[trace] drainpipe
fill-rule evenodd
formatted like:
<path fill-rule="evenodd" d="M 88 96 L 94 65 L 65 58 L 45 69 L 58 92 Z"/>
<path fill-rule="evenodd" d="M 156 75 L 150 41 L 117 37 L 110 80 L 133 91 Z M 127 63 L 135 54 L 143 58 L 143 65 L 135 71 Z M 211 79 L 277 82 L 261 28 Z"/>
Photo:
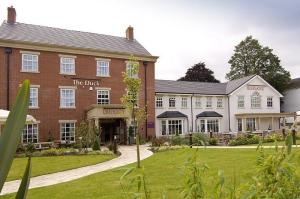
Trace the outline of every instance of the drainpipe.
<path fill-rule="evenodd" d="M 6 109 L 9 110 L 10 106 L 10 54 L 12 54 L 12 48 L 7 47 L 4 49 L 6 56 L 6 66 L 7 78 L 6 76 L 7 82 L 6 95 L 7 95 L 6 97 L 7 101 L 6 105 Z"/>
<path fill-rule="evenodd" d="M 193 121 L 194 123 L 193 116 L 193 99 L 192 101 L 194 94 L 192 94 L 191 99 L 191 127 L 192 131 L 191 129 L 192 133 L 194 130 L 194 126 Z"/>
<path fill-rule="evenodd" d="M 146 61 L 143 62 L 144 70 L 144 87 L 145 103 L 144 101 L 145 105 L 145 108 L 146 116 L 148 112 L 147 103 L 147 68 L 148 62 Z M 147 140 L 148 136 L 148 125 L 147 127 L 148 123 L 147 125 L 148 120 L 148 116 L 147 116 L 145 122 L 145 136 Z"/>
<path fill-rule="evenodd" d="M 229 128 L 229 132 L 231 132 L 231 124 L 230 111 L 230 105 L 229 100 L 230 96 L 228 94 L 227 98 L 228 106 L 228 114 Z"/>

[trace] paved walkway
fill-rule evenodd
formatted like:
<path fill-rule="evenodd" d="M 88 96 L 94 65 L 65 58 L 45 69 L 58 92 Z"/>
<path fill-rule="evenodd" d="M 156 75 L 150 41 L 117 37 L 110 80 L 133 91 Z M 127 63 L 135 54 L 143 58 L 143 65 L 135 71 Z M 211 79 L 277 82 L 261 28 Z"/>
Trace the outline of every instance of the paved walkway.
<path fill-rule="evenodd" d="M 251 149 L 255 149 L 259 146 L 256 145 L 254 145 L 248 146 L 250 145 L 246 146 L 248 145 L 244 146 L 193 146 L 193 148 L 201 148 L 216 149 L 249 149 L 253 148 Z M 274 148 L 277 146 L 265 146 L 264 144 L 263 148 Z M 293 149 L 294 147 L 297 148 L 295 147 L 299 148 L 300 146 L 300 145 L 292 145 Z M 280 145 L 282 146 L 278 146 L 278 148 L 282 148 L 284 146 Z"/>
<path fill-rule="evenodd" d="M 35 177 L 31 178 L 30 183 L 29 189 L 41 187 L 48 186 L 70 181 L 83 177 L 100 172 L 108 170 L 136 162 L 136 146 L 120 146 L 119 151 L 121 152 L 121 156 L 118 157 L 109 161 L 89 166 L 79 168 L 60 172 Z M 17 191 L 21 180 L 15 180 L 13 181 L 6 182 L 4 186 L 0 195 L 3 195 L 15 192 Z M 147 149 L 147 145 L 140 145 L 140 152 L 141 160 L 150 157 L 153 153 Z"/>

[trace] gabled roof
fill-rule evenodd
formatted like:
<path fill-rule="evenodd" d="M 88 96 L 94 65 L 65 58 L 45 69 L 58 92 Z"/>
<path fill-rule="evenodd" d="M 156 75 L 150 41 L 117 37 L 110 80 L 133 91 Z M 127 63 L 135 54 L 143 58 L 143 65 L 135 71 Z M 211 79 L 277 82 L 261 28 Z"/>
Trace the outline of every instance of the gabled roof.
<path fill-rule="evenodd" d="M 178 111 L 166 111 L 161 114 L 156 117 L 158 118 L 184 118 L 188 117 L 184 114 Z"/>
<path fill-rule="evenodd" d="M 121 37 L 99 34 L 79 31 L 56 28 L 22 23 L 9 24 L 4 21 L 0 27 L 0 40 L 14 42 L 14 43 L 19 42 L 40 45 L 55 46 L 75 48 L 107 52 L 116 53 L 121 53 L 145 56 L 151 56 L 151 54 L 136 40 L 131 41 L 124 37 Z"/>
<path fill-rule="evenodd" d="M 202 112 L 196 116 L 196 118 L 203 117 L 224 117 L 222 115 L 214 111 L 206 111 Z"/>
<path fill-rule="evenodd" d="M 191 94 L 196 94 L 217 95 L 227 95 L 231 93 L 247 82 L 252 79 L 256 75 L 253 75 L 242 78 L 224 83 L 218 83 L 196 82 L 186 81 L 164 80 L 155 80 L 156 93 L 170 93 Z"/>

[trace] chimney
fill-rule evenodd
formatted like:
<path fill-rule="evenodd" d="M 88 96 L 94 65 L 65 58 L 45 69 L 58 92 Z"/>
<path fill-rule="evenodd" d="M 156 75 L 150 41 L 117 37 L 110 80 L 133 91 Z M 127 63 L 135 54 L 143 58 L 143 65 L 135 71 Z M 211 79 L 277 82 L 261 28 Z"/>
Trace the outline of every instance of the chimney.
<path fill-rule="evenodd" d="M 129 26 L 126 30 L 126 37 L 128 40 L 133 41 L 134 39 L 133 27 Z"/>
<path fill-rule="evenodd" d="M 12 6 L 7 8 L 8 13 L 7 18 L 7 23 L 12 24 L 14 24 L 16 21 L 16 11 L 14 7 Z"/>

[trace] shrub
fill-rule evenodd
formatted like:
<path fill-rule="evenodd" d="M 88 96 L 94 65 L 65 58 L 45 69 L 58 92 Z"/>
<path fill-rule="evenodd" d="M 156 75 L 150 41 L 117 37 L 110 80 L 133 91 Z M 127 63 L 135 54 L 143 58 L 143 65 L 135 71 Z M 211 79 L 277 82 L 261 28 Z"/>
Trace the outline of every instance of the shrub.
<path fill-rule="evenodd" d="M 218 142 L 216 138 L 210 138 L 209 141 L 209 145 L 211 145 L 215 146 L 219 143 Z"/>
<path fill-rule="evenodd" d="M 156 147 L 163 146 L 164 144 L 169 142 L 169 138 L 167 137 L 162 137 L 164 136 L 160 137 L 156 138 L 157 137 L 153 138 L 152 138 L 151 142 L 151 146 Z"/>
<path fill-rule="evenodd" d="M 229 145 L 232 146 L 243 145 L 254 144 L 258 144 L 259 142 L 259 137 L 255 135 L 253 135 L 249 134 L 251 135 L 237 137 L 236 139 L 232 140 L 230 140 Z"/>
<path fill-rule="evenodd" d="M 92 149 L 95 151 L 100 150 L 100 146 L 99 141 L 98 139 L 95 139 L 93 144 Z"/>
<path fill-rule="evenodd" d="M 32 143 L 27 143 L 25 146 L 25 152 L 27 155 L 32 154 L 35 150 L 35 145 Z"/>
<path fill-rule="evenodd" d="M 194 133 L 192 136 L 192 141 L 193 145 L 198 146 L 200 146 L 207 145 L 208 141 L 208 139 L 207 135 L 206 135 L 203 133 Z"/>
<path fill-rule="evenodd" d="M 178 135 L 174 135 L 176 136 L 172 136 L 170 142 L 172 146 L 177 145 L 186 145 L 187 143 L 185 138 Z"/>

